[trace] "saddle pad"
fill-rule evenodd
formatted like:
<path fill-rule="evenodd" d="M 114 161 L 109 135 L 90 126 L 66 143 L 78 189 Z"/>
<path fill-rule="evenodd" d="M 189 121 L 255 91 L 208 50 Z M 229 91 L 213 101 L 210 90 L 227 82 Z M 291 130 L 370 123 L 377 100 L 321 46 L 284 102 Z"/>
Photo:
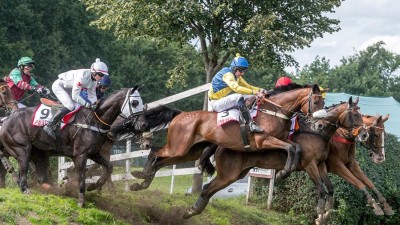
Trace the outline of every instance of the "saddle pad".
<path fill-rule="evenodd" d="M 53 116 L 51 107 L 47 106 L 43 104 L 40 104 L 36 109 L 33 115 L 32 121 L 32 125 L 35 126 L 45 126 L 50 120 Z M 75 109 L 63 117 L 62 122 L 66 123 L 71 120 L 71 119 L 80 108 L 81 107 L 79 104 L 75 104 Z"/>
<path fill-rule="evenodd" d="M 40 98 L 40 102 L 45 105 L 47 106 L 51 106 L 49 107 L 54 106 L 63 107 L 63 105 L 58 102 L 45 98 Z"/>
<path fill-rule="evenodd" d="M 297 115 L 291 118 L 291 125 L 288 137 L 289 140 L 291 140 L 293 134 L 299 130 L 299 124 L 298 120 L 299 118 Z"/>
<path fill-rule="evenodd" d="M 238 109 L 231 109 L 217 113 L 217 126 L 220 126 L 228 122 L 233 121 L 239 122 L 239 114 L 240 114 Z M 252 117 L 253 118 L 255 118 L 257 116 L 258 112 L 256 109 L 256 108 L 252 109 L 251 109 L 250 113 Z"/>

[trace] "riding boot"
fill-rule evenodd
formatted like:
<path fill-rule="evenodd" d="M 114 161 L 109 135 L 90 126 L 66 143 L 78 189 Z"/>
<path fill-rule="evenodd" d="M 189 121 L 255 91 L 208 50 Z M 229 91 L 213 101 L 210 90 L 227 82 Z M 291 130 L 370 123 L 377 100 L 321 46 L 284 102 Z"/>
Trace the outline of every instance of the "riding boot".
<path fill-rule="evenodd" d="M 55 140 L 56 140 L 56 136 L 55 131 L 56 130 L 58 125 L 61 120 L 67 113 L 71 112 L 68 108 L 64 107 L 63 107 L 54 115 L 47 125 L 44 126 L 43 130 L 50 136 Z"/>
<path fill-rule="evenodd" d="M 238 104 L 239 111 L 240 111 L 249 128 L 250 132 L 254 133 L 258 133 L 263 132 L 263 129 L 259 127 L 257 123 L 253 120 L 250 113 L 246 107 L 245 104 L 244 99 L 243 97 L 239 99 Z"/>

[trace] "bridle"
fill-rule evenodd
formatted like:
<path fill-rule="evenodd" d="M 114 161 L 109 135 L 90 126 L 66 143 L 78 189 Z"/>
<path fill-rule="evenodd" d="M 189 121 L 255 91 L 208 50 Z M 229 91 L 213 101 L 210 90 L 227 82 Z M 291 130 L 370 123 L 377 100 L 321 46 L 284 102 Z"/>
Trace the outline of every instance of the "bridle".
<path fill-rule="evenodd" d="M 4 99 L 4 95 L 7 95 L 8 88 L 9 88 L 7 84 L 3 84 L 5 85 L 0 86 L 1 96 L 0 94 L 1 102 L 1 107 L 6 113 L 6 115 L 10 114 L 12 111 L 13 110 L 18 108 L 18 102 L 14 99 L 12 97 Z M 8 107 L 8 105 L 15 105 L 15 108 L 11 107 Z"/>

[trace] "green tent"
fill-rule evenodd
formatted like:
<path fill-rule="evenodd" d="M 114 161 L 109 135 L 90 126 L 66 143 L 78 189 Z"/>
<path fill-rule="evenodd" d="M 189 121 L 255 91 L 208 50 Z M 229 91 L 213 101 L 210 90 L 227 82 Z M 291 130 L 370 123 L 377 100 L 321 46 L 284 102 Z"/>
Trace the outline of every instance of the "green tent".
<path fill-rule="evenodd" d="M 384 116 L 384 115 L 388 114 L 390 115 L 388 120 L 385 124 L 385 131 L 389 133 L 393 134 L 400 138 L 400 117 L 398 113 L 400 113 L 400 103 L 396 101 L 393 97 L 368 97 L 352 95 L 345 93 L 327 93 L 325 101 L 325 105 L 328 106 L 342 102 L 347 102 L 350 97 L 353 97 L 353 101 L 357 97 L 361 98 L 360 99 L 358 104 L 360 108 L 361 114 L 375 115 L 379 114 Z"/>

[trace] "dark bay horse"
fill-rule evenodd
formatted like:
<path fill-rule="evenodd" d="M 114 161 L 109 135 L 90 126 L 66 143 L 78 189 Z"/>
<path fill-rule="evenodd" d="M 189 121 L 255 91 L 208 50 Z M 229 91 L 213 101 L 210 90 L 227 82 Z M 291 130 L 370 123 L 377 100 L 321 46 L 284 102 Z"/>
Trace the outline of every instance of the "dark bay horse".
<path fill-rule="evenodd" d="M 135 171 L 131 174 L 137 178 L 141 178 L 146 180 L 141 184 L 133 184 L 130 190 L 140 190 L 149 186 L 157 170 L 173 162 L 179 162 L 195 160 L 207 145 L 214 144 L 226 147 L 235 151 L 243 152 L 247 151 L 244 146 L 239 127 L 237 123 L 228 123 L 222 126 L 217 126 L 217 112 L 194 111 L 192 112 L 183 112 L 173 119 L 168 129 L 167 144 L 160 149 L 152 148 L 145 166 L 142 172 Z M 309 108 L 310 113 L 322 109 L 324 104 L 318 85 L 307 85 L 301 86 L 297 84 L 293 84 L 275 89 L 269 94 L 267 102 L 263 102 L 258 105 L 259 115 L 254 119 L 265 131 L 249 136 L 251 152 L 256 151 L 276 149 L 285 149 L 288 153 L 287 161 L 283 171 L 288 172 L 297 164 L 298 158 L 294 157 L 296 151 L 298 155 L 301 150 L 299 145 L 287 139 L 287 135 L 290 128 L 290 118 L 306 104 Z"/>
<path fill-rule="evenodd" d="M 354 103 L 351 97 L 347 103 L 343 103 L 326 108 L 327 114 L 325 119 L 331 126 L 326 130 L 319 131 L 319 133 L 305 132 L 295 132 L 292 137 L 295 142 L 301 145 L 302 149 L 298 170 L 303 170 L 307 172 L 317 189 L 319 198 L 317 209 L 318 218 L 316 222 L 320 224 L 325 219 L 321 217 L 325 211 L 329 211 L 333 206 L 333 186 L 329 179 L 325 162 L 328 156 L 329 150 L 329 140 L 338 127 L 342 127 L 347 130 L 351 130 L 353 134 L 362 135 L 366 138 L 362 117 L 359 111 L 358 102 L 358 98 Z M 210 148 L 208 152 L 206 150 L 201 157 L 201 163 L 203 171 L 213 172 L 213 168 L 206 168 L 213 165 L 207 162 L 210 156 L 215 152 L 214 158 L 216 163 L 217 175 L 211 182 L 205 185 L 201 194 L 194 206 L 186 213 L 185 217 L 187 218 L 201 213 L 207 205 L 211 197 L 217 192 L 235 181 L 244 177 L 252 167 L 266 168 L 280 170 L 284 168 L 287 155 L 284 151 L 279 150 L 247 153 L 233 151 L 220 147 L 216 150 Z M 325 192 L 324 185 L 327 189 L 328 193 Z"/>
<path fill-rule="evenodd" d="M 175 116 L 179 115 L 182 111 L 175 109 L 170 108 L 164 105 L 160 105 L 156 107 L 145 111 L 144 114 L 147 124 L 144 134 L 142 130 L 137 130 L 130 121 L 121 117 L 117 118 L 113 124 L 111 125 L 110 132 L 107 139 L 101 147 L 100 153 L 110 162 L 110 157 L 111 149 L 115 142 L 119 140 L 122 137 L 126 138 L 133 137 L 138 140 L 142 149 L 149 149 L 152 144 L 152 136 L 144 136 L 149 132 L 153 133 L 163 129 L 170 123 Z M 114 186 L 110 177 L 107 181 L 107 186 L 109 191 L 114 191 Z M 94 172 L 99 166 L 98 164 L 95 164 L 88 169 L 87 174 L 93 174 Z"/>
<path fill-rule="evenodd" d="M 364 193 L 367 199 L 368 205 L 372 207 L 375 214 L 378 215 L 393 215 L 394 213 L 391 207 L 387 204 L 386 200 L 371 181 L 365 175 L 355 159 L 356 149 L 356 144 L 351 136 L 345 131 L 339 129 L 330 142 L 330 149 L 328 158 L 326 161 L 327 167 L 329 172 L 339 175 L 342 178 Z M 385 157 L 384 144 L 384 123 L 389 118 L 389 114 L 382 118 L 382 116 L 371 116 L 367 115 L 363 117 L 364 122 L 367 126 L 369 134 L 369 138 L 365 143 L 366 147 L 371 150 L 371 160 L 376 163 L 380 163 L 384 161 Z M 367 187 L 374 192 L 378 198 L 378 202 L 383 206 L 383 211 L 368 191 Z"/>
<path fill-rule="evenodd" d="M 46 156 L 50 155 L 65 156 L 72 158 L 79 175 L 79 190 L 78 205 L 83 206 L 85 201 L 84 194 L 86 190 L 85 185 L 85 177 L 86 163 L 88 158 L 105 167 L 106 171 L 95 184 L 90 184 L 87 189 L 90 191 L 100 187 L 104 184 L 111 174 L 113 168 L 110 162 L 105 159 L 100 153 L 101 146 L 104 142 L 110 126 L 122 111 L 125 116 L 133 120 L 137 130 L 143 130 L 147 125 L 143 113 L 143 103 L 138 91 L 143 86 L 136 86 L 133 88 L 126 88 L 115 92 L 99 102 L 98 108 L 94 111 L 84 108 L 77 113 L 74 121 L 66 126 L 60 135 L 61 143 L 55 141 L 48 137 L 41 127 L 33 127 L 31 123 L 36 107 L 31 107 L 17 110 L 11 114 L 4 124 L 0 132 L 0 136 L 4 149 L 12 156 L 17 159 L 19 167 L 19 185 L 23 193 L 30 193 L 27 184 L 27 176 L 28 165 L 33 152 Z M 46 177 L 47 170 L 37 172 Z M 45 166 L 41 168 L 49 168 Z"/>

